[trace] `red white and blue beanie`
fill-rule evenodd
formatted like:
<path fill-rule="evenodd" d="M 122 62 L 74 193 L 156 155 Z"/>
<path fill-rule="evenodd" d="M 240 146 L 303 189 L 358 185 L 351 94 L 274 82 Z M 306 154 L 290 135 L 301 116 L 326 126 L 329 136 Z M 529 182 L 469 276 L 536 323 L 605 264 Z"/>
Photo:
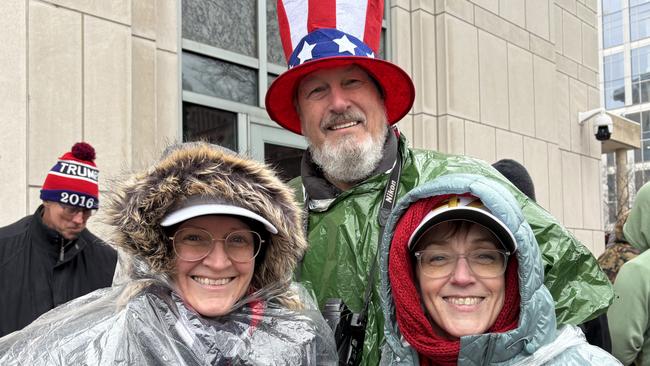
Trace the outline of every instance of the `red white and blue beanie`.
<path fill-rule="evenodd" d="M 98 186 L 98 176 L 99 172 L 94 162 L 96 154 L 94 148 L 89 144 L 84 142 L 80 142 L 73 145 L 71 151 L 64 154 L 51 169 L 48 174 L 41 190 L 40 198 L 44 201 L 50 201 L 59 202 L 68 205 L 81 207 L 89 209 L 97 209 L 99 204 L 98 195 L 99 191 Z"/>
<path fill-rule="evenodd" d="M 394 124 L 407 114 L 413 103 L 415 95 L 414 85 L 408 74 L 398 66 L 387 61 L 375 58 L 379 47 L 384 4 L 383 0 L 277 0 L 278 18 L 281 39 L 289 69 L 274 80 L 266 94 L 265 103 L 269 116 L 281 126 L 298 134 L 302 134 L 300 122 L 294 103 L 297 86 L 306 75 L 317 70 L 345 66 L 356 65 L 362 68 L 379 83 L 384 100 L 388 122 Z"/>

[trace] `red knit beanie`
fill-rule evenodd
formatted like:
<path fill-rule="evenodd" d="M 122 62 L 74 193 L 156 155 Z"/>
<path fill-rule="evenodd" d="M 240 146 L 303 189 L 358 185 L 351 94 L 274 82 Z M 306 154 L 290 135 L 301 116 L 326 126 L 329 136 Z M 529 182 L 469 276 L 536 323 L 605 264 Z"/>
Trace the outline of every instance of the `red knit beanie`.
<path fill-rule="evenodd" d="M 411 235 L 428 212 L 450 196 L 446 195 L 427 198 L 412 204 L 402 217 L 396 226 L 389 253 L 389 276 L 395 307 L 397 321 L 401 333 L 408 342 L 418 353 L 422 365 L 456 365 L 460 348 L 460 340 L 448 340 L 439 335 L 433 328 L 423 309 L 421 297 L 416 285 L 414 270 L 415 263 L 408 248 L 408 241 Z M 491 328 L 486 332 L 495 333 L 505 332 L 517 328 L 519 317 L 520 298 L 518 282 L 518 263 L 514 254 L 509 259 L 505 277 L 505 294 L 504 305 Z"/>
<path fill-rule="evenodd" d="M 89 144 L 84 142 L 80 142 L 73 145 L 71 151 L 64 154 L 51 169 L 46 178 L 41 191 L 40 198 L 44 201 L 50 201 L 59 202 L 68 205 L 81 207 L 89 209 L 97 209 L 99 204 L 98 197 L 98 170 L 94 162 L 95 158 L 95 149 Z"/>

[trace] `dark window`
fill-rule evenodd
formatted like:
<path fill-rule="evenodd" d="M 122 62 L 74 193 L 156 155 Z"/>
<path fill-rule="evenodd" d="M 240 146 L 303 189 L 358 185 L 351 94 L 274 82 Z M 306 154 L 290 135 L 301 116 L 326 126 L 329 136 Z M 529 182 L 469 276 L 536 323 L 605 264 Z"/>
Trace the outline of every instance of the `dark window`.
<path fill-rule="evenodd" d="M 257 40 L 256 35 L 257 23 L 256 0 L 182 0 L 182 37 L 190 40 L 253 57 L 257 57 Z"/>
<path fill-rule="evenodd" d="M 266 0 L 267 30 L 266 34 L 267 44 L 267 58 L 268 62 L 284 66 L 286 66 L 286 61 L 279 33 L 279 28 L 277 16 L 277 0 Z"/>
<path fill-rule="evenodd" d="M 615 165 L 615 158 L 614 153 L 606 153 L 606 163 L 608 167 L 614 167 Z"/>
<path fill-rule="evenodd" d="M 616 202 L 609 202 L 608 204 L 607 202 L 608 210 L 608 219 L 609 223 L 615 223 L 617 219 L 616 211 L 617 207 L 617 206 Z"/>
<path fill-rule="evenodd" d="M 637 191 L 646 183 L 650 181 L 650 170 L 638 170 L 636 171 L 635 172 L 635 187 Z"/>
<path fill-rule="evenodd" d="M 644 139 L 650 139 L 650 111 L 645 111 L 641 113 L 642 118 L 641 119 L 641 128 L 642 134 L 641 138 Z"/>
<path fill-rule="evenodd" d="M 609 202 L 616 202 L 616 175 L 614 174 L 608 174 L 607 177 L 607 185 L 609 188 L 607 194 L 607 198 Z"/>
<path fill-rule="evenodd" d="M 634 113 L 626 114 L 625 117 L 638 123 L 640 123 L 641 119 L 641 114 L 639 111 L 638 113 Z"/>
<path fill-rule="evenodd" d="M 380 43 L 378 53 L 379 54 L 375 57 L 386 60 L 386 49 L 385 51 L 386 43 L 386 30 L 385 28 L 381 30 L 380 39 Z"/>
<path fill-rule="evenodd" d="M 617 202 L 616 191 L 617 193 L 616 186 L 616 174 L 607 174 L 607 188 L 608 186 L 607 194 L 608 214 L 609 218 L 609 222 L 616 222 L 616 212 Z"/>
<path fill-rule="evenodd" d="M 187 52 L 183 52 L 182 59 L 182 76 L 183 90 L 191 91 L 201 94 L 213 96 L 251 105 L 257 105 L 258 101 L 258 87 L 257 72 L 252 69 L 192 53 Z"/>
<path fill-rule="evenodd" d="M 300 165 L 304 150 L 296 148 L 289 147 L 268 143 L 264 143 L 264 150 L 265 162 L 273 166 L 281 179 L 286 182 L 300 175 Z"/>
<path fill-rule="evenodd" d="M 271 86 L 271 85 L 275 80 L 279 76 L 271 74 L 267 74 L 267 88 Z"/>
<path fill-rule="evenodd" d="M 642 140 L 641 143 L 641 148 L 639 149 L 635 149 L 634 152 L 635 163 L 639 163 L 646 162 L 650 161 L 650 140 Z"/>
<path fill-rule="evenodd" d="M 230 112 L 185 102 L 183 104 L 183 141 L 205 141 L 225 147 L 238 152 L 237 139 L 237 114 Z"/>

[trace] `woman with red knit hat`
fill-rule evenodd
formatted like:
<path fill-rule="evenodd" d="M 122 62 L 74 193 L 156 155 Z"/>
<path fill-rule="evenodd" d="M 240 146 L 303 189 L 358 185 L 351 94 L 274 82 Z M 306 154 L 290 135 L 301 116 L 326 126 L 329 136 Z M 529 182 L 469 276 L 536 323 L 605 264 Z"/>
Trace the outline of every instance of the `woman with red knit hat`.
<path fill-rule="evenodd" d="M 543 283 L 544 271 L 538 246 L 517 202 L 507 189 L 489 178 L 468 174 L 451 174 L 426 184 L 410 192 L 398 202 L 388 221 L 380 254 L 382 307 L 384 312 L 386 341 L 383 351 L 382 364 L 417 365 L 552 365 L 582 364 L 618 365 L 618 361 L 602 349 L 588 344 L 578 327 L 567 325 L 557 330 L 553 299 Z"/>

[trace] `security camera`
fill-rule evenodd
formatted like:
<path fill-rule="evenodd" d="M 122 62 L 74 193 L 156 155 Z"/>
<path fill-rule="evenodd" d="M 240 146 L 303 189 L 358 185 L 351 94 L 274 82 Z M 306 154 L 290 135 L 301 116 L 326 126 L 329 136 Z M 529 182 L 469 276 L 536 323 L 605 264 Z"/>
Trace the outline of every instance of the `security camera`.
<path fill-rule="evenodd" d="M 597 140 L 602 141 L 609 140 L 611 136 L 611 133 L 613 129 L 613 122 L 610 116 L 604 113 L 599 113 L 596 117 L 593 124 L 594 132 L 595 136 Z"/>
<path fill-rule="evenodd" d="M 601 141 L 610 140 L 613 127 L 613 123 L 612 119 L 602 108 L 598 108 L 587 112 L 579 112 L 578 117 L 579 123 L 582 124 L 589 119 L 596 116 L 593 123 L 594 133 L 597 140 Z"/>

